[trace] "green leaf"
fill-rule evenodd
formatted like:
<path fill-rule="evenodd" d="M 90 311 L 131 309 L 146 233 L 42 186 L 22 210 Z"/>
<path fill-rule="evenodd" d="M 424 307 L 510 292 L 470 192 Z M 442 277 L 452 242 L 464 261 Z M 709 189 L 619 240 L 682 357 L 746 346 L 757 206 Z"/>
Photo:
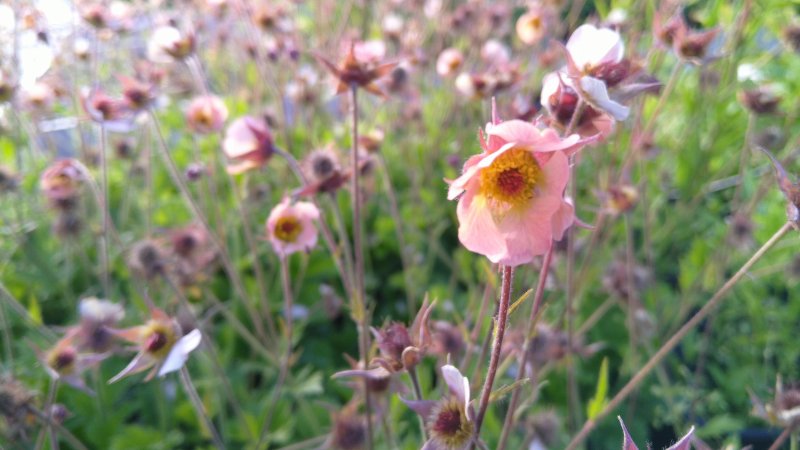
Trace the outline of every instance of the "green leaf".
<path fill-rule="evenodd" d="M 608 359 L 604 358 L 601 364 L 597 387 L 595 395 L 593 399 L 591 399 L 587 406 L 587 415 L 589 419 L 593 419 L 599 415 L 608 402 L 607 394 L 608 392 Z"/>
<path fill-rule="evenodd" d="M 498 400 L 502 398 L 510 393 L 516 389 L 521 387 L 530 382 L 530 378 L 523 378 L 525 379 L 518 380 L 513 383 L 509 385 L 505 385 L 497 389 L 490 394 L 490 403 Z"/>
<path fill-rule="evenodd" d="M 34 322 L 38 325 L 42 325 L 43 324 L 41 308 L 35 296 L 31 295 L 29 302 L 28 308 L 28 312 L 31 319 Z"/>

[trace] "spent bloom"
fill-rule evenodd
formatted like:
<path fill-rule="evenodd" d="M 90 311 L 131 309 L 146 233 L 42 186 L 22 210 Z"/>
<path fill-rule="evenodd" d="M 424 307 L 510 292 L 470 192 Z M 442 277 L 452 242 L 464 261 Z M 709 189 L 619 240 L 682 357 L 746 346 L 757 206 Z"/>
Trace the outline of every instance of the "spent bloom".
<path fill-rule="evenodd" d="M 784 427 L 789 427 L 800 422 L 800 385 L 796 384 L 785 388 L 780 374 L 776 379 L 776 383 L 773 401 L 768 403 L 764 402 L 760 399 L 752 392 L 748 392 L 750 396 L 753 407 L 753 414 L 773 425 Z"/>
<path fill-rule="evenodd" d="M 77 328 L 76 336 L 79 348 L 96 353 L 103 353 L 111 350 L 113 346 L 113 334 L 111 330 L 124 316 L 124 310 L 121 305 L 105 300 L 94 298 L 85 298 L 80 301 L 79 306 L 79 313 L 81 320 Z"/>
<path fill-rule="evenodd" d="M 197 97 L 191 101 L 186 112 L 186 121 L 189 128 L 194 131 L 201 134 L 208 134 L 220 131 L 228 117 L 228 110 L 221 98 L 211 95 Z"/>
<path fill-rule="evenodd" d="M 666 450 L 690 450 L 691 446 L 692 437 L 694 430 L 693 426 L 681 439 Z M 621 417 L 617 416 L 623 431 L 623 450 L 638 450 L 638 448 L 631 437 Z"/>
<path fill-rule="evenodd" d="M 387 370 L 394 372 L 406 369 L 410 370 L 417 366 L 432 343 L 428 322 L 434 303 L 430 303 L 426 297 L 410 328 L 400 323 L 390 323 L 378 330 L 372 328 L 381 356 L 373 360 Z"/>
<path fill-rule="evenodd" d="M 522 42 L 528 45 L 533 45 L 541 41 L 547 32 L 552 20 L 552 14 L 544 5 L 536 4 L 531 6 L 527 12 L 520 16 L 516 23 L 516 31 L 517 35 Z"/>
<path fill-rule="evenodd" d="M 274 250 L 282 258 L 299 251 L 308 251 L 315 246 L 318 238 L 317 230 L 313 222 L 319 219 L 319 211 L 313 203 L 307 202 L 297 202 L 292 204 L 288 197 L 272 209 L 266 223 L 266 229 L 268 238 Z"/>
<path fill-rule="evenodd" d="M 448 364 L 441 368 L 443 378 L 448 388 L 448 392 L 445 397 L 437 401 L 429 400 L 409 400 L 403 399 L 404 403 L 423 418 L 430 437 L 423 445 L 422 450 L 462 450 L 468 448 L 471 444 L 474 427 L 474 411 L 470 404 L 470 387 L 469 380 L 461 374 L 457 368 Z"/>
<path fill-rule="evenodd" d="M 263 165 L 270 159 L 274 151 L 272 135 L 265 120 L 250 116 L 238 118 L 228 126 L 223 143 L 223 151 L 229 160 L 227 171 L 232 174 L 238 174 Z"/>
<path fill-rule="evenodd" d="M 53 378 L 64 382 L 71 386 L 88 393 L 92 392 L 86 385 L 82 377 L 82 372 L 87 368 L 95 364 L 104 358 L 106 354 L 100 354 L 82 353 L 74 342 L 78 330 L 74 328 L 68 330 L 66 335 L 61 339 L 51 348 L 43 353 L 37 351 L 41 360 L 44 362 L 44 366 L 49 375 Z"/>
<path fill-rule="evenodd" d="M 494 124 L 488 124 L 486 129 L 487 139 L 481 139 L 482 153 L 473 156 L 466 161 L 462 175 L 449 183 L 448 200 L 458 199 L 459 239 L 468 250 L 485 255 L 494 263 L 514 266 L 531 262 L 533 258 L 546 252 L 554 240 L 560 240 L 565 230 L 574 222 L 574 207 L 563 198 L 569 175 L 567 152 L 575 151 L 587 141 L 574 134 L 562 139 L 552 128 L 540 129 L 530 123 L 515 120 L 499 123 L 496 119 Z"/>
<path fill-rule="evenodd" d="M 40 181 L 40 188 L 44 196 L 53 207 L 60 210 L 65 210 L 72 209 L 77 203 L 80 193 L 80 188 L 86 177 L 86 173 L 84 168 L 81 163 L 74 159 L 62 159 L 52 164 L 41 174 Z"/>
<path fill-rule="evenodd" d="M 161 310 L 153 308 L 151 312 L 151 319 L 145 324 L 122 330 L 112 330 L 113 334 L 120 338 L 136 345 L 138 352 L 128 366 L 108 382 L 113 383 L 127 376 L 152 368 L 145 381 L 152 379 L 155 375 L 162 376 L 181 369 L 188 358 L 189 353 L 198 347 L 202 338 L 201 332 L 197 328 L 182 337 L 179 324 Z"/>
<path fill-rule="evenodd" d="M 355 42 L 351 43 L 349 50 L 338 66 L 318 54 L 317 57 L 335 77 L 338 81 L 336 92 L 338 94 L 342 93 L 353 87 L 360 87 L 376 95 L 383 96 L 383 92 L 373 83 L 389 73 L 397 66 L 397 63 L 389 63 L 379 64 L 385 52 L 385 47 L 375 41 L 365 43 Z"/>

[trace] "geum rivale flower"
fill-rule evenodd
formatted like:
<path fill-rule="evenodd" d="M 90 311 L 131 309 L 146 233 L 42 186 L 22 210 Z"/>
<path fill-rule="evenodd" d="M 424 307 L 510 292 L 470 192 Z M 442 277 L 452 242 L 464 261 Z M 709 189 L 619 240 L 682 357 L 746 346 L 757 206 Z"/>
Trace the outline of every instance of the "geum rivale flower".
<path fill-rule="evenodd" d="M 569 176 L 568 156 L 594 138 L 582 139 L 577 134 L 562 138 L 551 128 L 540 129 L 528 122 L 513 120 L 506 122 L 487 125 L 486 140 L 481 133 L 482 153 L 471 157 L 466 162 L 461 176 L 450 182 L 448 200 L 458 199 L 459 239 L 468 250 L 485 255 L 494 263 L 513 266 L 529 263 L 537 256 L 545 253 L 555 240 L 561 240 L 565 230 L 574 222 L 574 207 L 563 197 Z"/>
<path fill-rule="evenodd" d="M 474 411 L 470 404 L 470 387 L 469 380 L 461 374 L 457 368 L 448 364 L 441 367 L 441 372 L 448 389 L 447 394 L 441 399 L 437 401 L 429 400 L 409 400 L 401 398 L 406 405 L 422 417 L 430 437 L 423 445 L 421 450 L 462 450 L 471 446 L 474 429 Z"/>
<path fill-rule="evenodd" d="M 692 437 L 694 430 L 693 426 L 681 439 L 666 450 L 690 450 L 691 446 Z M 623 430 L 623 443 L 622 450 L 639 450 L 630 435 L 621 417 L 617 417 Z"/>
<path fill-rule="evenodd" d="M 146 324 L 122 330 L 112 330 L 113 334 L 120 338 L 136 345 L 138 353 L 125 369 L 111 379 L 108 383 L 113 383 L 127 376 L 152 368 L 145 381 L 152 379 L 156 374 L 161 377 L 167 374 L 181 369 L 187 360 L 190 353 L 199 346 L 202 338 L 201 332 L 196 328 L 182 337 L 180 327 L 175 320 L 159 309 L 153 308 L 151 312 L 151 318 Z"/>

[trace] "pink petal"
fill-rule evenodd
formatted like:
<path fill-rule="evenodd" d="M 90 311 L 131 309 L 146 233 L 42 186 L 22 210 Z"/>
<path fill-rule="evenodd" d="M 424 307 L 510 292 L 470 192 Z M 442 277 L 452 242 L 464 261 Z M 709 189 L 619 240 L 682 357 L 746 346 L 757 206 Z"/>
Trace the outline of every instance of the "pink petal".
<path fill-rule="evenodd" d="M 425 419 L 427 419 L 431 414 L 437 402 L 430 400 L 408 400 L 400 396 L 401 401 L 402 401 L 411 409 Z"/>
<path fill-rule="evenodd" d="M 571 57 L 579 69 L 583 71 L 586 67 L 591 68 L 610 62 L 615 63 L 620 61 L 624 55 L 624 45 L 618 32 L 607 28 L 597 28 L 593 25 L 589 24 L 584 24 L 574 31 L 566 45 L 566 47 Z"/>
<path fill-rule="evenodd" d="M 562 200 L 560 195 L 556 196 L 547 194 L 539 194 L 523 212 L 511 212 L 497 222 L 497 228 L 505 239 L 506 251 L 495 263 L 513 266 L 530 263 L 537 256 L 544 255 L 550 247 L 553 239 L 552 217 L 561 206 Z"/>
<path fill-rule="evenodd" d="M 566 231 L 575 221 L 574 205 L 565 199 L 558 211 L 552 216 L 553 240 L 560 241 L 563 237 Z"/>
<path fill-rule="evenodd" d="M 198 347 L 202 339 L 202 333 L 196 328 L 176 342 L 172 348 L 158 371 L 158 376 L 161 377 L 171 372 L 179 370 L 185 363 L 188 359 L 189 354 Z"/>
<path fill-rule="evenodd" d="M 441 367 L 443 377 L 451 393 L 456 396 L 463 405 L 464 410 L 466 411 L 470 400 L 470 387 L 468 379 L 462 375 L 456 367 L 448 364 Z"/>
<path fill-rule="evenodd" d="M 487 199 L 483 196 L 476 195 L 474 191 L 468 190 L 458 203 L 457 212 L 459 223 L 459 240 L 470 251 L 484 255 L 494 262 L 502 258 L 506 251 L 506 242 L 496 225 L 487 204 Z"/>
<path fill-rule="evenodd" d="M 113 383 L 129 375 L 141 372 L 153 366 L 156 362 L 152 358 L 143 352 L 139 352 L 134 358 L 121 372 L 108 381 L 109 384 Z"/>
<path fill-rule="evenodd" d="M 638 448 L 631 437 L 622 419 L 618 415 L 618 419 L 622 428 L 624 436 L 622 450 L 638 450 Z"/>

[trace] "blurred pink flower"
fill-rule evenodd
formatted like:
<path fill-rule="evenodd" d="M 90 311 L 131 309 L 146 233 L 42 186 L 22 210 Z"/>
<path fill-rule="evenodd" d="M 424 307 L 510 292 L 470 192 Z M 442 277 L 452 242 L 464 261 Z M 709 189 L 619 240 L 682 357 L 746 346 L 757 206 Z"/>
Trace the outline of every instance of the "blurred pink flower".
<path fill-rule="evenodd" d="M 540 129 L 532 124 L 518 120 L 486 125 L 488 138 L 481 142 L 483 152 L 468 159 L 460 177 L 450 182 L 448 200 L 458 199 L 459 239 L 468 250 L 485 255 L 494 263 L 515 266 L 531 262 L 535 256 L 542 255 L 550 248 L 553 240 L 559 240 L 574 220 L 573 206 L 565 200 L 563 195 L 569 176 L 567 155 L 588 143 L 577 134 L 562 138 L 552 129 Z"/>
<path fill-rule="evenodd" d="M 46 370 L 50 376 L 86 393 L 92 394 L 82 377 L 83 371 L 99 362 L 107 356 L 107 354 L 84 353 L 80 352 L 74 341 L 78 332 L 78 328 L 70 328 L 65 336 L 61 339 L 51 348 L 45 352 L 36 351 Z"/>
<path fill-rule="evenodd" d="M 528 45 L 532 45 L 538 43 L 544 37 L 550 26 L 553 19 L 551 11 L 544 6 L 539 4 L 533 4 L 526 13 L 520 16 L 516 23 L 516 31 L 517 35 L 522 42 Z"/>
<path fill-rule="evenodd" d="M 223 143 L 223 151 L 230 162 L 227 169 L 230 174 L 238 174 L 263 165 L 269 160 L 274 152 L 272 136 L 265 121 L 249 115 L 235 120 L 227 129 Z"/>
<path fill-rule="evenodd" d="M 267 220 L 266 227 L 267 234 L 274 250 L 282 258 L 299 251 L 308 251 L 316 245 L 318 236 L 317 230 L 313 222 L 319 219 L 319 211 L 314 204 L 307 202 L 299 202 L 292 204 L 289 198 L 285 198 L 282 202 L 273 208 Z"/>
<path fill-rule="evenodd" d="M 439 75 L 443 77 L 447 77 L 452 75 L 460 68 L 463 63 L 464 59 L 462 52 L 455 48 L 449 48 L 442 51 L 437 60 L 436 66 L 436 70 Z"/>
<path fill-rule="evenodd" d="M 174 27 L 170 26 L 162 26 L 156 28 L 148 41 L 147 48 L 148 59 L 153 62 L 162 63 L 168 63 L 186 58 L 189 54 L 193 52 L 195 44 L 194 36 L 191 34 L 184 35 L 181 31 Z"/>
<path fill-rule="evenodd" d="M 561 72 L 551 72 L 544 77 L 540 100 L 541 104 L 549 113 L 552 118 L 562 126 L 566 127 L 570 123 L 578 105 L 579 95 L 571 79 Z M 592 136 L 597 135 L 601 141 L 613 131 L 615 121 L 612 117 L 589 105 L 585 105 L 581 114 L 577 119 L 574 131 L 583 136 Z"/>
<path fill-rule="evenodd" d="M 54 89 L 47 83 L 39 81 L 32 85 L 24 88 L 20 91 L 21 97 L 21 107 L 29 111 L 42 112 L 51 109 L 55 101 L 56 95 Z"/>
<path fill-rule="evenodd" d="M 159 309 L 151 309 L 151 318 L 146 324 L 122 330 L 113 330 L 112 333 L 118 337 L 136 345 L 139 351 L 129 365 L 118 374 L 108 381 L 112 383 L 124 377 L 152 368 L 145 381 L 152 379 L 156 374 L 161 377 L 167 374 L 178 370 L 185 364 L 189 354 L 199 346 L 203 335 L 197 328 L 181 337 L 181 329 L 177 322 Z"/>
<path fill-rule="evenodd" d="M 228 110 L 224 102 L 218 96 L 209 95 L 197 97 L 190 103 L 186 113 L 186 119 L 188 127 L 195 132 L 202 134 L 207 134 L 219 131 L 223 128 L 224 124 L 228 117 Z"/>

